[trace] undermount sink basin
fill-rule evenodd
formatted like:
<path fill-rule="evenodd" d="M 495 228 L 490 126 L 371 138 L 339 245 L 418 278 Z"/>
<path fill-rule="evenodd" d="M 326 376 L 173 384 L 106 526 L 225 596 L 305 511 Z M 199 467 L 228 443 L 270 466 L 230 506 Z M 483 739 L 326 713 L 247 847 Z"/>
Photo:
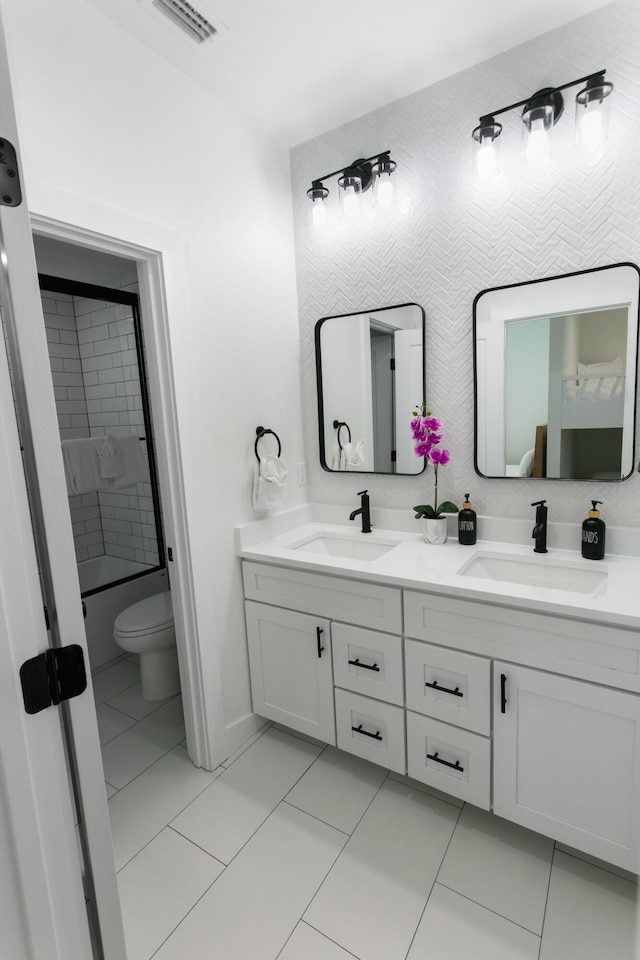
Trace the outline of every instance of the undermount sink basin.
<path fill-rule="evenodd" d="M 374 561 L 385 554 L 397 545 L 396 541 L 380 539 L 373 539 L 367 534 L 354 535 L 331 533 L 317 533 L 298 543 L 291 545 L 291 549 L 328 556 L 365 561 Z"/>
<path fill-rule="evenodd" d="M 543 557 L 529 558 L 486 551 L 476 552 L 458 571 L 459 575 L 475 577 L 496 582 L 503 582 L 598 596 L 606 592 L 608 574 L 606 567 L 597 569 L 585 566 L 578 562 L 568 561 L 560 561 Z"/>

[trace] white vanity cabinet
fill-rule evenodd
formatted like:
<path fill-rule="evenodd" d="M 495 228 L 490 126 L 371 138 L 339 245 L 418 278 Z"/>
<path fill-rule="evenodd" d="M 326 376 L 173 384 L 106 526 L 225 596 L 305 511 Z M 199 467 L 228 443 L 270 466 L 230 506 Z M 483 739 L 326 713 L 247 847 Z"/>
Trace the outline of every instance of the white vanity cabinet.
<path fill-rule="evenodd" d="M 496 814 L 633 871 L 638 872 L 638 838 L 640 827 L 640 696 L 500 661 L 494 663 L 494 720 L 493 809 Z"/>
<path fill-rule="evenodd" d="M 332 632 L 335 636 L 338 681 L 348 690 L 339 691 L 338 726 L 338 746 L 393 769 L 405 771 L 403 694 L 401 644 L 401 590 L 391 587 L 259 563 L 243 561 L 243 573 L 253 708 L 256 713 L 335 745 L 336 727 L 332 650 Z M 370 627 L 397 633 L 392 638 Z"/>
<path fill-rule="evenodd" d="M 640 867 L 640 646 L 636 629 L 629 627 L 526 609 L 438 593 L 436 587 L 409 589 L 357 579 L 244 560 L 243 564 L 254 711 L 436 788 L 635 873 Z"/>
<path fill-rule="evenodd" d="M 328 620 L 247 600 L 245 606 L 252 693 L 254 711 L 259 715 L 281 723 L 289 727 L 335 745 L 334 701 L 330 638 L 330 624 Z"/>

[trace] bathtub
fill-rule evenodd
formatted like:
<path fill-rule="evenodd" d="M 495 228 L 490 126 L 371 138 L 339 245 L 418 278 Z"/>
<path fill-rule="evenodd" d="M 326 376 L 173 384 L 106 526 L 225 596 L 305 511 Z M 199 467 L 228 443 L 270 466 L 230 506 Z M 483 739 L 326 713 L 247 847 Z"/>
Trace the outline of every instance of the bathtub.
<path fill-rule="evenodd" d="M 96 668 L 121 655 L 122 651 L 113 640 L 113 624 L 119 613 L 132 604 L 154 594 L 169 589 L 169 582 L 166 569 L 149 569 L 143 564 L 106 555 L 78 563 L 77 567 L 82 595 L 94 590 L 100 591 L 82 597 L 86 608 L 85 628 L 91 670 Z M 124 578 L 132 576 L 136 578 L 120 582 Z"/>
<path fill-rule="evenodd" d="M 77 565 L 81 594 L 101 588 L 105 585 L 111 585 L 120 580 L 143 573 L 149 569 L 147 565 L 133 561 L 110 556 L 104 555 L 81 562 Z"/>

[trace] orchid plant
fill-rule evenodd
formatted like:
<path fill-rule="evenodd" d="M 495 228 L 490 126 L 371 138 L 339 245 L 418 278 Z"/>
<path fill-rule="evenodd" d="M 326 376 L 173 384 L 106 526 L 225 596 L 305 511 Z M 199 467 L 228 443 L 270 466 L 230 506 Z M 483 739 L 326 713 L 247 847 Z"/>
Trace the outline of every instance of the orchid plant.
<path fill-rule="evenodd" d="M 434 464 L 434 504 L 417 505 L 413 508 L 416 512 L 416 519 L 435 519 L 442 518 L 446 513 L 458 513 L 458 507 L 450 501 L 438 502 L 438 472 L 440 466 L 446 466 L 450 461 L 450 452 L 440 446 L 443 441 L 441 421 L 431 415 L 431 411 L 427 411 L 425 403 L 421 403 L 413 413 L 414 418 L 411 422 L 411 428 L 414 444 L 414 451 L 417 456 L 426 458 L 428 463 Z"/>

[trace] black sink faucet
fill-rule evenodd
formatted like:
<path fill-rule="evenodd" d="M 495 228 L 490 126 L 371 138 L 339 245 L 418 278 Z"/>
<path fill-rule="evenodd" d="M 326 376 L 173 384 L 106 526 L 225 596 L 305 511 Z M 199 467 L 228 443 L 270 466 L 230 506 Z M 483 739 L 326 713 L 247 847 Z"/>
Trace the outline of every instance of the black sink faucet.
<path fill-rule="evenodd" d="M 361 505 L 359 509 L 353 511 L 349 518 L 352 522 L 356 516 L 361 515 L 362 521 L 362 533 L 371 533 L 370 514 L 370 500 L 367 489 L 358 493 L 361 498 Z"/>
<path fill-rule="evenodd" d="M 534 552 L 539 553 L 544 553 L 548 552 L 546 543 L 547 533 L 547 509 L 545 500 L 532 503 L 531 506 L 536 506 L 536 512 L 535 525 L 533 529 L 532 536 L 535 540 Z"/>

